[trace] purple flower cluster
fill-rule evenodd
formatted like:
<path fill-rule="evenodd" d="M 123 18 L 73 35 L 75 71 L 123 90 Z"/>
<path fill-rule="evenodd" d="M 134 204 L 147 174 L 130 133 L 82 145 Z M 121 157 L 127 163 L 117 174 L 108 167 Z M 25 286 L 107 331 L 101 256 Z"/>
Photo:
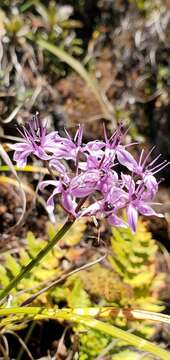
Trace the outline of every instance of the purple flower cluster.
<path fill-rule="evenodd" d="M 138 219 L 138 214 L 149 216 L 155 215 L 159 217 L 164 216 L 154 211 L 151 205 L 158 205 L 153 201 L 158 190 L 158 182 L 154 176 L 168 164 L 166 160 L 160 163 L 157 162 L 161 156 L 156 157 L 152 162 L 148 164 L 150 155 L 153 149 L 145 157 L 143 149 L 138 162 L 127 149 L 133 144 L 123 145 L 122 142 L 126 134 L 123 124 L 121 122 L 109 139 L 104 128 L 104 141 L 99 140 L 91 141 L 85 144 L 83 142 L 83 129 L 80 125 L 73 140 L 67 132 L 65 137 L 61 137 L 56 131 L 47 134 L 46 130 L 46 126 L 43 126 L 37 113 L 31 120 L 28 125 L 20 132 L 23 138 L 23 142 L 10 146 L 15 150 L 14 155 L 14 159 L 19 167 L 23 167 L 26 165 L 28 156 L 32 154 L 48 163 L 48 167 L 58 175 L 54 179 L 42 181 L 39 186 L 41 191 L 48 186 L 54 189 L 47 201 L 47 207 L 50 214 L 53 214 L 56 197 L 64 210 L 73 218 L 79 218 L 83 216 L 106 217 L 111 225 L 121 227 L 130 227 L 135 233 Z M 127 224 L 122 218 L 122 212 L 125 208 L 127 216 Z M 122 172 L 117 171 L 118 165 L 121 165 Z"/>

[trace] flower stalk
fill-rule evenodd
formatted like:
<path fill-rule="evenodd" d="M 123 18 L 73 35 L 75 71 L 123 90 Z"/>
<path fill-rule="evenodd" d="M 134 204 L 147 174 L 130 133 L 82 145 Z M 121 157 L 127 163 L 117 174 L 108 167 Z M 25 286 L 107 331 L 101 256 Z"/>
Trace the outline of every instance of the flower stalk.
<path fill-rule="evenodd" d="M 17 287 L 18 283 L 25 277 L 26 277 L 29 272 L 35 267 L 36 267 L 39 263 L 56 244 L 60 239 L 62 239 L 65 234 L 71 227 L 75 220 L 73 219 L 68 218 L 68 219 L 62 227 L 56 234 L 48 243 L 38 254 L 29 264 L 22 268 L 18 275 L 9 283 L 7 287 L 3 289 L 0 293 L 0 300 L 1 302 L 8 296 L 12 289 Z"/>

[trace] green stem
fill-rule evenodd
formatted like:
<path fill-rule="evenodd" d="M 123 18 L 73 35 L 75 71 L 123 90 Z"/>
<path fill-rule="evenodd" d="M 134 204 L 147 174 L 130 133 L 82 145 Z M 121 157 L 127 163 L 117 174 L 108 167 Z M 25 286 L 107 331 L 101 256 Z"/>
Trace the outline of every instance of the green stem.
<path fill-rule="evenodd" d="M 13 288 L 17 288 L 16 287 L 21 280 L 41 261 L 44 257 L 56 244 L 65 234 L 70 228 L 74 222 L 74 220 L 72 220 L 68 219 L 63 226 L 56 234 L 52 239 L 52 240 L 48 242 L 48 243 L 38 254 L 29 264 L 22 268 L 19 274 L 9 283 L 7 287 L 0 292 L 0 301 L 2 302 L 3 299 L 10 293 Z"/>
<path fill-rule="evenodd" d="M 68 321 L 74 322 L 94 329 L 102 332 L 115 338 L 121 339 L 128 344 L 135 347 L 140 350 L 146 352 L 150 353 L 163 360 L 170 360 L 170 353 L 158 346 L 146 340 L 128 332 L 114 326 L 105 322 L 103 322 L 93 318 L 93 317 L 75 314 L 74 309 L 46 309 L 39 307 L 29 307 L 25 308 L 19 307 L 17 308 L 0 308 L 0 316 L 5 316 L 14 315 L 14 319 L 16 322 L 16 315 L 30 315 L 34 316 L 34 320 L 40 320 L 49 318 L 56 319 L 62 319 Z M 20 316 L 19 318 L 20 322 L 21 320 Z M 12 318 L 9 320 L 12 321 Z"/>

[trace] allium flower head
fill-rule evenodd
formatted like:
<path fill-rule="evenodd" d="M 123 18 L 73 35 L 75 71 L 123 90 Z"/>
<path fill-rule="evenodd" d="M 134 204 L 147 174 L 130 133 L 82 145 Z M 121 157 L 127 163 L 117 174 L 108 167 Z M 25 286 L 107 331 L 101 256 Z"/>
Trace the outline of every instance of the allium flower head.
<path fill-rule="evenodd" d="M 164 161 L 157 165 L 159 156 L 149 163 L 149 158 L 153 149 L 144 157 L 144 151 L 142 150 L 138 162 L 129 151 L 129 147 L 135 143 L 123 145 L 123 141 L 126 135 L 126 132 L 121 122 L 110 138 L 108 136 L 104 127 L 104 140 L 96 140 L 83 144 L 83 129 L 80 125 L 73 139 L 66 130 L 66 137 L 62 137 L 56 132 L 46 134 L 46 126 L 42 125 L 38 113 L 30 121 L 26 127 L 20 132 L 23 138 L 23 142 L 10 146 L 15 150 L 14 154 L 14 158 L 18 166 L 23 166 L 27 163 L 27 158 L 31 153 L 42 160 L 46 160 L 50 169 L 50 174 L 53 178 L 41 182 L 39 187 L 42 192 L 47 186 L 50 192 L 47 202 L 47 209 L 51 217 L 53 216 L 55 207 L 56 200 L 71 218 L 79 218 L 83 216 L 94 216 L 100 218 L 106 218 L 112 226 L 125 227 L 129 226 L 134 233 L 136 231 L 138 215 L 163 217 L 163 215 L 154 211 L 153 206 L 158 205 L 154 200 L 158 190 L 159 181 L 154 176 L 169 163 Z M 121 174 L 118 170 L 117 164 L 123 166 L 124 171 Z M 122 214 L 125 209 L 127 216 L 127 222 L 123 219 Z"/>

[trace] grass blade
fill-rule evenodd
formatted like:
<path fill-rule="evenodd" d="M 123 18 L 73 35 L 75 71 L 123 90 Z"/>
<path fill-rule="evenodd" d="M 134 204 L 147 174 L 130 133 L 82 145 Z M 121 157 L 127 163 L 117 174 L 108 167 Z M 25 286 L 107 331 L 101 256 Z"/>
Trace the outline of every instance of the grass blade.
<path fill-rule="evenodd" d="M 29 165 L 27 165 L 23 168 L 20 168 L 15 165 L 15 166 L 12 167 L 17 171 L 23 172 L 40 173 L 45 174 L 49 174 L 49 173 L 48 169 L 41 167 Z M 7 165 L 3 165 L 1 166 L 0 167 L 0 172 L 5 172 L 10 171 L 10 167 Z"/>
<path fill-rule="evenodd" d="M 98 320 L 94 318 L 89 316 L 79 315 L 75 314 L 75 309 L 61 309 L 63 310 L 57 309 L 46 309 L 39 307 L 18 307 L 16 308 L 0 308 L 0 316 L 5 316 L 14 315 L 15 322 L 18 314 L 19 317 L 22 313 L 23 316 L 33 316 L 33 320 L 52 319 L 62 319 L 68 321 L 75 322 L 102 332 L 115 338 L 120 339 L 124 341 L 128 344 L 135 347 L 141 351 L 147 352 L 154 355 L 158 358 L 165 360 L 170 360 L 170 353 L 156 345 L 146 340 L 112 325 Z"/>

